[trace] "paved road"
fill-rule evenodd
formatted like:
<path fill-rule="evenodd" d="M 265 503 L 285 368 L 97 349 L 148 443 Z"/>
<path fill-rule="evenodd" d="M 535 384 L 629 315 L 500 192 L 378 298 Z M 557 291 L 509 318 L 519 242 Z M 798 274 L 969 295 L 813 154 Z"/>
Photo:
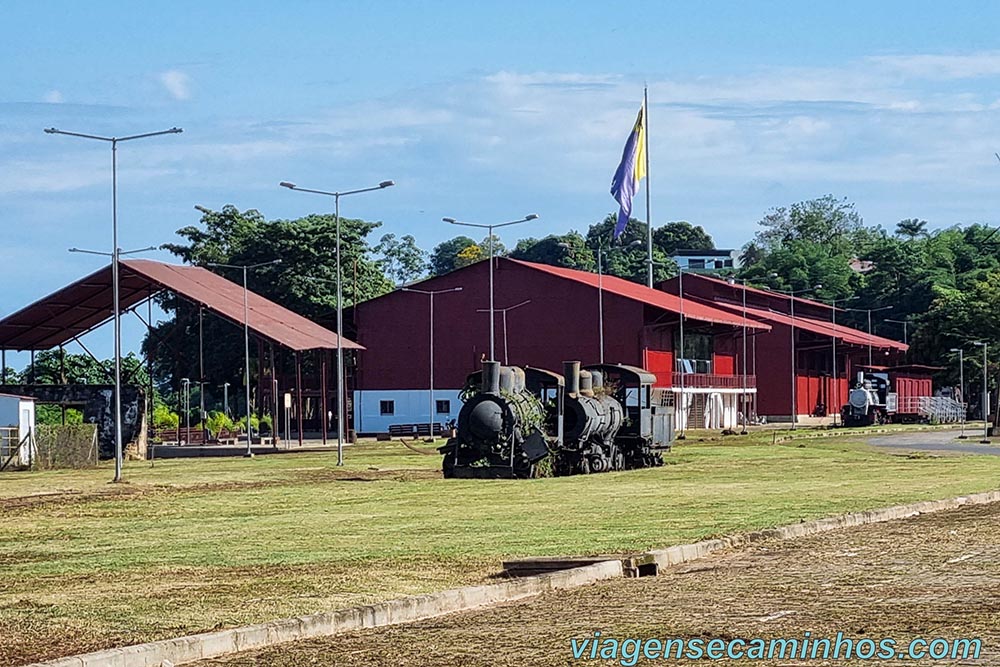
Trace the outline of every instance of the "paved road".
<path fill-rule="evenodd" d="M 902 644 L 916 637 L 982 638 L 984 654 L 974 664 L 1000 664 L 1000 502 L 783 541 L 765 541 L 743 550 L 716 554 L 705 559 L 671 568 L 658 577 L 613 581 L 543 595 L 535 599 L 395 627 L 298 642 L 197 663 L 193 667 L 450 667 L 457 665 L 473 667 L 566 667 L 570 665 L 601 667 L 618 662 L 572 659 L 570 640 L 592 637 L 597 630 L 607 637 L 770 638 L 834 637 L 838 631 L 853 639 L 894 637 Z M 819 665 L 822 661 L 754 660 L 754 666 Z M 675 661 L 640 660 L 641 667 L 679 663 Z M 854 660 L 835 663 L 870 667 L 874 662 Z M 725 664 L 748 665 L 745 660 Z"/>
<path fill-rule="evenodd" d="M 983 434 L 981 427 L 977 429 L 966 428 L 967 440 L 958 439 L 961 430 L 913 432 L 909 433 L 902 433 L 869 438 L 868 443 L 876 447 L 889 449 L 911 451 L 927 451 L 947 453 L 993 455 L 1000 455 L 1000 437 L 990 439 L 995 444 L 989 445 L 979 444 Z"/>

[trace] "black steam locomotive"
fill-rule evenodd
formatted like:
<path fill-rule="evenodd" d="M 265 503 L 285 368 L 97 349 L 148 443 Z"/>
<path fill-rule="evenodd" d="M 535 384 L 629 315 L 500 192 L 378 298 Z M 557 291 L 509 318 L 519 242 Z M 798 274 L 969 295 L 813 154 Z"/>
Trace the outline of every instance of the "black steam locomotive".
<path fill-rule="evenodd" d="M 580 369 L 580 362 L 565 362 L 563 376 L 542 369 L 507 367 L 487 360 L 482 371 L 469 376 L 465 403 L 459 414 L 456 436 L 441 448 L 444 477 L 509 478 L 538 477 L 547 466 L 553 475 L 574 475 L 663 465 L 662 452 L 670 448 L 671 424 L 668 414 L 651 405 L 651 388 L 656 377 L 642 369 L 623 365 L 599 365 Z"/>

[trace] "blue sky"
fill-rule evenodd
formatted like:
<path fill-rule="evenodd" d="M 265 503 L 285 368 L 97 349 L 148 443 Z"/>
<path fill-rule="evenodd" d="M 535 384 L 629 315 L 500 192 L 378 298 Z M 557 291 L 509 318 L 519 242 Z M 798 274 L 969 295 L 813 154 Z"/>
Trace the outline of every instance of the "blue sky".
<path fill-rule="evenodd" d="M 42 134 L 45 127 L 117 136 L 182 126 L 185 133 L 121 145 L 119 155 L 121 246 L 133 248 L 173 241 L 175 230 L 199 220 L 193 206 L 257 208 L 270 218 L 288 218 L 325 210 L 328 201 L 280 189 L 281 179 L 320 189 L 350 189 L 394 178 L 398 187 L 342 202 L 344 215 L 384 221 L 383 233 L 412 233 L 426 249 L 458 232 L 441 221 L 443 215 L 489 223 L 538 212 L 541 220 L 503 237 L 510 246 L 519 237 L 582 230 L 616 208 L 607 188 L 648 81 L 653 223 L 684 219 L 705 227 L 722 247 L 744 245 L 768 208 L 830 193 L 852 199 L 867 222 L 891 228 L 901 218 L 922 217 L 936 227 L 996 220 L 1000 138 L 994 136 L 1000 114 L 1000 4 L 989 2 L 697 2 L 681 3 L 409 2 L 147 2 L 26 2 L 7 0 L 0 43 L 0 205 L 6 235 L 0 251 L 0 316 L 98 267 L 99 258 L 67 254 L 68 246 L 110 250 L 110 149 L 99 143 Z M 97 334 L 96 349 L 104 354 L 106 335 Z"/>

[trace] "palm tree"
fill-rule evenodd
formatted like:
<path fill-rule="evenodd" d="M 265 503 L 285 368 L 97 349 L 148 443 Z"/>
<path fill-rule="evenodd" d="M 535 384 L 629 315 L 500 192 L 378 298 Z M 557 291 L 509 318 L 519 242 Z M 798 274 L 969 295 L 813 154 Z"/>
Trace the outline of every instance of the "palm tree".
<path fill-rule="evenodd" d="M 905 237 L 909 240 L 913 240 L 919 237 L 926 237 L 928 234 L 926 230 L 927 221 L 916 219 L 905 219 L 896 224 L 896 235 Z"/>

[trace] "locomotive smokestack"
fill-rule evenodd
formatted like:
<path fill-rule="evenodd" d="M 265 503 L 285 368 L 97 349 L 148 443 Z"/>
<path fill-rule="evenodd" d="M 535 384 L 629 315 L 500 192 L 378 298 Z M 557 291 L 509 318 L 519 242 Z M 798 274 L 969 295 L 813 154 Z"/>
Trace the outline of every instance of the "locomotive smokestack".
<path fill-rule="evenodd" d="M 523 369 L 515 366 L 511 368 L 513 379 L 513 392 L 521 392 L 525 390 L 526 386 L 525 373 Z"/>
<path fill-rule="evenodd" d="M 569 395 L 575 395 L 579 394 L 580 388 L 580 361 L 565 361 L 564 367 L 565 392 Z"/>
<path fill-rule="evenodd" d="M 602 372 L 598 371 L 590 371 L 592 388 L 595 391 L 603 388 L 603 376 Z"/>
<path fill-rule="evenodd" d="M 509 394 L 514 392 L 514 375 L 510 367 L 501 366 L 499 371 L 500 385 L 500 390 Z"/>
<path fill-rule="evenodd" d="M 482 392 L 499 395 L 500 391 L 500 363 L 497 361 L 483 361 L 482 378 L 482 384 L 481 388 Z"/>
<path fill-rule="evenodd" d="M 593 396 L 593 391 L 592 376 L 590 372 L 586 370 L 582 370 L 580 373 L 580 379 L 579 383 L 580 394 L 584 396 Z"/>

